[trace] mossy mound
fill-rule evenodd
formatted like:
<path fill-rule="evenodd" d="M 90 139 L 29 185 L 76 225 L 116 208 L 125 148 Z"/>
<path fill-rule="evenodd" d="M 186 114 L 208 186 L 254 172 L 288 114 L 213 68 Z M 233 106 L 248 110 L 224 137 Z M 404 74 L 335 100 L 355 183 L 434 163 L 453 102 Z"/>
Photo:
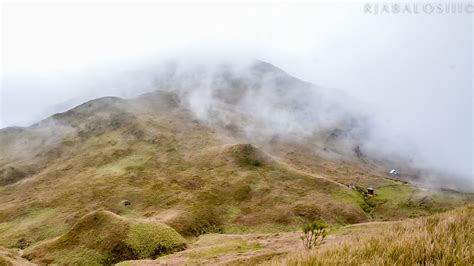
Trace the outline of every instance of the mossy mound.
<path fill-rule="evenodd" d="M 186 246 L 186 242 L 184 238 L 173 229 L 171 227 L 157 223 L 136 223 L 131 225 L 127 235 L 126 243 L 133 251 L 138 258 L 150 258 L 154 259 L 163 254 L 169 254 L 184 249 Z"/>
<path fill-rule="evenodd" d="M 261 167 L 269 164 L 273 161 L 270 156 L 267 155 L 252 144 L 235 144 L 225 149 L 224 153 L 234 160 L 240 167 Z"/>
<path fill-rule="evenodd" d="M 100 210 L 88 214 L 81 218 L 68 232 L 56 239 L 33 247 L 29 249 L 25 250 L 24 256 L 29 259 L 39 263 L 54 264 L 96 265 L 110 265 L 125 260 L 155 258 L 161 255 L 168 254 L 185 248 L 186 244 L 185 239 L 174 230 L 168 226 L 160 223 L 127 220 L 108 211 Z"/>

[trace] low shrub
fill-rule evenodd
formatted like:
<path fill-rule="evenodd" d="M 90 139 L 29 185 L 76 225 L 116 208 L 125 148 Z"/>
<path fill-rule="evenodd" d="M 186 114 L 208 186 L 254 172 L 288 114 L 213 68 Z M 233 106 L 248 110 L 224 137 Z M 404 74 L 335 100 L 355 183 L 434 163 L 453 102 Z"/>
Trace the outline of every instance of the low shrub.
<path fill-rule="evenodd" d="M 327 226 L 325 222 L 321 220 L 317 220 L 307 225 L 303 228 L 304 236 L 301 237 L 304 247 L 309 250 L 310 249 L 317 247 L 323 242 L 326 236 L 326 228 Z"/>

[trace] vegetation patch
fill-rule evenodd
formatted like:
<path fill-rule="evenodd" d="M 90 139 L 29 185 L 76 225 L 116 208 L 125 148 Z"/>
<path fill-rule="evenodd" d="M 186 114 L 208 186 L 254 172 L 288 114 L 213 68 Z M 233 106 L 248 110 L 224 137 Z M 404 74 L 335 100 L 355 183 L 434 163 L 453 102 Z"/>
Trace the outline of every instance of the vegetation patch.
<path fill-rule="evenodd" d="M 325 222 L 320 220 L 317 220 L 303 227 L 304 236 L 301 237 L 304 247 L 309 250 L 317 247 L 321 244 L 322 244 L 327 234 L 326 230 L 327 226 Z"/>
<path fill-rule="evenodd" d="M 255 169 L 263 166 L 267 164 L 271 159 L 261 151 L 254 146 L 250 144 L 238 144 L 230 147 L 227 151 L 239 166 L 251 169 Z"/>
<path fill-rule="evenodd" d="M 187 236 L 198 236 L 207 233 L 218 233 L 222 232 L 222 226 L 225 221 L 225 210 L 223 207 L 212 205 L 205 205 L 195 204 L 190 207 L 188 211 L 183 213 L 179 216 L 167 222 L 168 224 L 181 234 Z"/>
<path fill-rule="evenodd" d="M 149 258 L 154 259 L 162 254 L 166 254 L 181 250 L 186 247 L 186 240 L 173 229 L 166 225 L 154 223 L 136 223 L 131 226 L 127 236 L 126 242 L 140 259 Z"/>
<path fill-rule="evenodd" d="M 124 219 L 110 212 L 101 210 L 90 213 L 83 217 L 66 233 L 57 239 L 29 248 L 24 253 L 25 257 L 35 262 L 49 264 L 102 265 L 107 265 L 116 263 L 125 260 L 152 258 L 186 248 L 186 241 L 175 231 L 171 228 L 163 224 L 153 222 L 143 222 Z"/>

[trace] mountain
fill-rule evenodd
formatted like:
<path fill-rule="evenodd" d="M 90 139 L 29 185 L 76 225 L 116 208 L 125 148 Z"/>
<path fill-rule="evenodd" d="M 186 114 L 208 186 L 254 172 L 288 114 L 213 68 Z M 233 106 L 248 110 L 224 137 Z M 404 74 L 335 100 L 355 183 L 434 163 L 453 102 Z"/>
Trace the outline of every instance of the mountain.
<path fill-rule="evenodd" d="M 387 173 L 389 159 L 372 157 L 364 149 L 365 138 L 370 134 L 363 115 L 359 115 L 342 103 L 346 101 L 329 96 L 323 89 L 292 77 L 267 63 L 257 62 L 243 68 L 222 64 L 212 70 L 195 68 L 188 72 L 172 66 L 165 75 L 155 79 L 156 90 L 132 99 L 105 97 L 93 100 L 24 128 L 4 128 L 0 133 L 0 247 L 28 249 L 27 258 L 37 263 L 63 263 L 69 258 L 71 263 L 80 263 L 93 251 L 89 262 L 103 264 L 141 258 L 138 251 L 119 255 L 113 251 L 133 248 L 113 238 L 122 238 L 125 231 L 110 233 L 104 225 L 89 222 L 92 213 L 99 213 L 104 220 L 125 227 L 137 219 L 168 226 L 188 240 L 207 233 L 260 233 L 294 231 L 314 219 L 323 219 L 330 225 L 339 226 L 376 220 L 396 220 L 439 212 L 474 201 L 474 195 L 452 191 L 435 191 L 423 189 L 395 179 Z M 96 250 L 89 237 L 100 237 L 105 231 L 107 243 L 112 243 L 106 251 L 98 244 Z M 78 237 L 88 245 L 54 244 L 55 238 L 70 239 Z M 368 197 L 365 190 L 370 186 L 375 189 L 375 197 Z M 86 220 L 90 230 L 77 230 Z"/>

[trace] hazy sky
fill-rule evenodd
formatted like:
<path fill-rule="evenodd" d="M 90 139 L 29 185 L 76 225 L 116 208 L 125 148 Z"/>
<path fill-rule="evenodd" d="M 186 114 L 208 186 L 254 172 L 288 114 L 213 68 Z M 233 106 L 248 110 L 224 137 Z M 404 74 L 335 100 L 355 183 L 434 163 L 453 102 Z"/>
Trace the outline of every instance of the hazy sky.
<path fill-rule="evenodd" d="M 88 98 L 112 93 L 114 88 L 102 88 L 94 83 L 96 77 L 103 79 L 122 68 L 140 64 L 142 60 L 157 59 L 175 55 L 194 57 L 219 56 L 249 57 L 267 61 L 302 79 L 326 87 L 340 89 L 368 105 L 382 125 L 379 130 L 393 141 L 389 145 L 417 145 L 427 161 L 444 169 L 472 174 L 473 125 L 472 92 L 473 62 L 472 47 L 473 23 L 472 14 L 368 14 L 364 12 L 364 2 L 344 2 L 325 4 L 321 2 L 314 4 L 149 4 L 106 4 L 2 4 L 1 33 L 1 74 L 0 127 L 29 124 L 67 106 L 71 99 Z"/>

